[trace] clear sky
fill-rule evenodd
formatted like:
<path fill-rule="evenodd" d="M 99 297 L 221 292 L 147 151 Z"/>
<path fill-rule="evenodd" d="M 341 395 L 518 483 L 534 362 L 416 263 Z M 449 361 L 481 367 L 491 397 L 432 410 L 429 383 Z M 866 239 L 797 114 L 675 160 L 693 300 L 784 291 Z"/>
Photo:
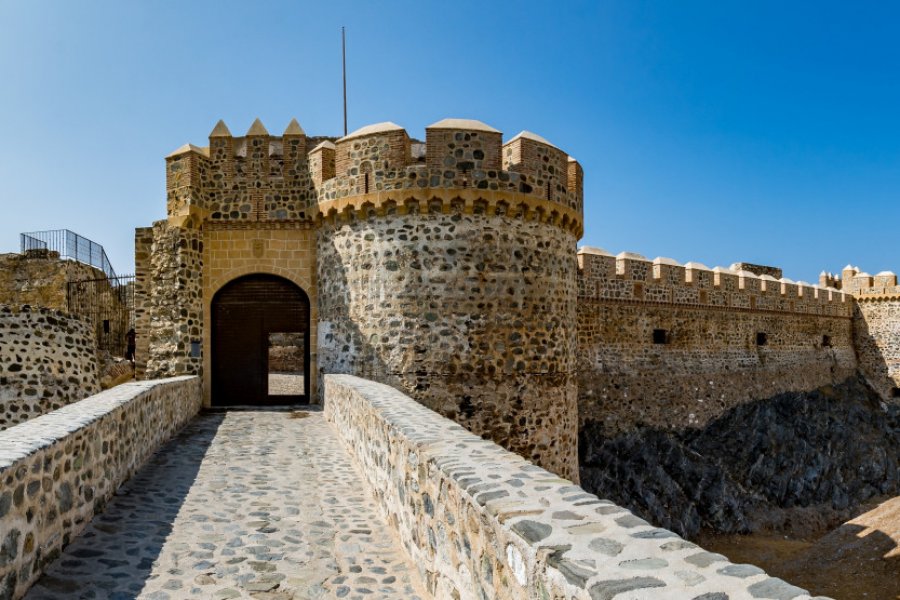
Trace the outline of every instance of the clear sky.
<path fill-rule="evenodd" d="M 118 272 L 133 272 L 133 229 L 165 217 L 164 156 L 186 142 L 203 145 L 217 120 L 223 117 L 234 135 L 242 135 L 257 115 L 275 135 L 295 116 L 309 135 L 341 134 L 340 25 L 348 26 L 349 128 L 391 119 L 421 139 L 426 125 L 445 117 L 476 118 L 503 130 L 507 139 L 525 128 L 542 135 L 578 159 L 585 169 L 585 236 L 580 243 L 717 266 L 742 260 L 784 267 L 787 277 L 814 282 L 821 269 L 837 270 L 850 261 L 867 271 L 900 270 L 897 230 L 900 223 L 900 4 L 888 2 L 681 1 L 517 2 L 468 1 L 362 2 L 244 1 L 0 0 L 0 251 L 17 251 L 19 231 L 70 228 L 104 245 Z"/>

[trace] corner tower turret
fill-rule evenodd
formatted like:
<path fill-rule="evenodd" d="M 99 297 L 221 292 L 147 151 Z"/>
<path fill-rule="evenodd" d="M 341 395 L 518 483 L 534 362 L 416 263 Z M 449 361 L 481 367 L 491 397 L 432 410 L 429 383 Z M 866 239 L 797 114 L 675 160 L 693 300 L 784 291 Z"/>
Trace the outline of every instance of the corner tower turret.
<path fill-rule="evenodd" d="M 319 366 L 322 372 L 355 374 L 392 384 L 440 413 L 565 477 L 577 479 L 577 417 L 575 371 L 576 245 L 582 230 L 581 169 L 565 153 L 535 134 L 523 134 L 503 145 L 500 131 L 476 120 L 446 119 L 426 127 L 425 159 L 412 159 L 408 133 L 391 122 L 362 128 L 335 142 L 334 177 L 326 178 L 329 147 L 316 148 L 309 156 L 318 195 Z"/>

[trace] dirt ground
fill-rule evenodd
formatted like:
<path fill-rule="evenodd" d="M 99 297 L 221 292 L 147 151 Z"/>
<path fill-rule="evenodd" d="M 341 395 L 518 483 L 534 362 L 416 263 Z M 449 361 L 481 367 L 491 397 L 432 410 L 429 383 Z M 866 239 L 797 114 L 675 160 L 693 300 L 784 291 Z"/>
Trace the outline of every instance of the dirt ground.
<path fill-rule="evenodd" d="M 771 574 L 808 590 L 814 595 L 824 595 L 840 600 L 900 600 L 900 497 L 895 497 L 869 507 L 864 513 L 846 522 L 836 529 L 817 538 L 792 539 L 783 535 L 768 534 L 740 535 L 701 535 L 697 541 L 707 549 L 724 554 L 734 562 L 756 564 Z"/>

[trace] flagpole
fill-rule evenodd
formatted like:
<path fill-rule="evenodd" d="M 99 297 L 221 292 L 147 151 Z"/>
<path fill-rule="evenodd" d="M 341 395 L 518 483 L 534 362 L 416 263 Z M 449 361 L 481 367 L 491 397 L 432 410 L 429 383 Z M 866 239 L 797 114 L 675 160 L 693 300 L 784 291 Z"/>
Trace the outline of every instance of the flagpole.
<path fill-rule="evenodd" d="M 347 97 L 346 74 L 346 55 L 345 32 L 345 28 L 343 25 L 341 29 L 342 37 L 342 64 L 343 86 L 343 124 L 344 136 L 348 135 L 347 118 Z"/>

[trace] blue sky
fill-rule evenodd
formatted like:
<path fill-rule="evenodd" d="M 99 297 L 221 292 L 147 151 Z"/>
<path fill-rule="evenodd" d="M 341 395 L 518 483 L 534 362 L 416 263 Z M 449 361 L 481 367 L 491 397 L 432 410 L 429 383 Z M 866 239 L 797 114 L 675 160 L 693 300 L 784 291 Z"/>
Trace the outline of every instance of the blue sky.
<path fill-rule="evenodd" d="M 0 0 L 0 251 L 16 251 L 19 231 L 70 228 L 104 245 L 119 273 L 133 271 L 133 229 L 165 217 L 164 156 L 187 141 L 202 146 L 217 120 L 223 117 L 235 135 L 243 134 L 257 115 L 276 134 L 295 116 L 310 135 L 341 133 L 340 25 L 348 26 L 350 128 L 390 119 L 420 138 L 426 125 L 445 117 L 479 118 L 511 136 L 526 128 L 547 138 L 581 161 L 585 170 L 585 244 L 706 263 L 711 267 L 741 260 L 781 266 L 788 277 L 813 281 L 822 269 L 837 270 L 850 261 L 868 271 L 900 270 L 897 229 L 900 218 L 900 48 L 897 40 L 900 4 L 859 2 L 499 2 L 305 2 Z"/>

